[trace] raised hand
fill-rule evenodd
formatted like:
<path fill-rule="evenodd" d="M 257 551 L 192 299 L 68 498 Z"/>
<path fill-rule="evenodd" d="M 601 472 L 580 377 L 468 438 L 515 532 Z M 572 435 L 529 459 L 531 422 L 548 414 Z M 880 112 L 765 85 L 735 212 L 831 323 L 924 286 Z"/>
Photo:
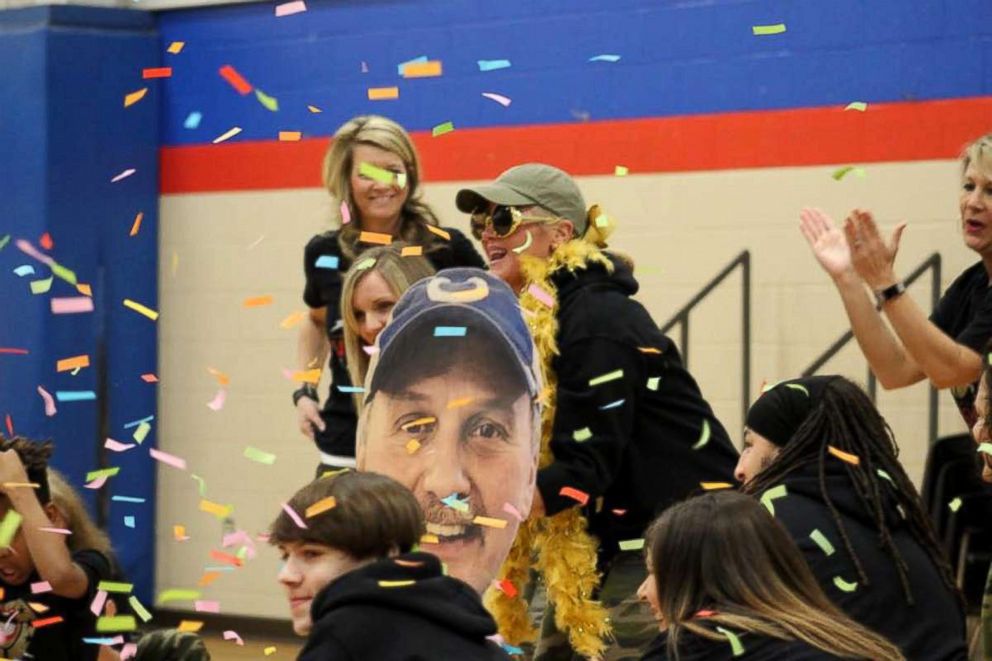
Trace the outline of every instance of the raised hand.
<path fill-rule="evenodd" d="M 854 272 L 851 255 L 847 239 L 831 218 L 821 210 L 813 208 L 802 208 L 800 215 L 800 228 L 821 267 L 834 279 Z"/>
<path fill-rule="evenodd" d="M 894 230 L 888 244 L 883 240 L 871 213 L 862 209 L 854 209 L 846 219 L 844 230 L 850 250 L 853 267 L 860 277 L 874 290 L 881 290 L 894 284 L 898 281 L 894 271 L 894 263 L 902 233 L 907 223 L 900 223 Z"/>

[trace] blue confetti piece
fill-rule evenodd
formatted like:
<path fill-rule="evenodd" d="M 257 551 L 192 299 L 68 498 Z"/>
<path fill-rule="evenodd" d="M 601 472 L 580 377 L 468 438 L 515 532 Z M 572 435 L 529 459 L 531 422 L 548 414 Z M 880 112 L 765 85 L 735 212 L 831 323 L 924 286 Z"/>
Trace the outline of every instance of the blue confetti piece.
<path fill-rule="evenodd" d="M 428 56 L 423 55 L 416 58 L 406 61 L 402 63 L 397 66 L 397 75 L 402 76 L 404 67 L 409 64 L 428 62 L 429 60 Z"/>
<path fill-rule="evenodd" d="M 607 410 L 619 407 L 625 403 L 625 399 L 621 399 L 616 401 L 615 401 L 608 404 L 600 407 L 600 410 Z"/>
<path fill-rule="evenodd" d="M 363 393 L 365 388 L 357 386 L 346 386 L 338 385 L 337 388 L 340 392 L 347 393 Z"/>
<path fill-rule="evenodd" d="M 146 503 L 146 498 L 124 496 L 114 495 L 111 500 L 117 502 L 140 503 Z"/>
<path fill-rule="evenodd" d="M 13 270 L 14 273 L 20 277 L 23 277 L 29 275 L 34 275 L 35 271 L 33 266 L 29 264 L 25 264 L 18 267 Z"/>
<path fill-rule="evenodd" d="M 135 517 L 130 515 L 124 517 L 124 523 L 126 527 L 133 529 L 135 528 Z"/>
<path fill-rule="evenodd" d="M 501 645 L 504 650 L 510 655 L 523 655 L 524 653 L 523 648 L 516 647 L 504 642 Z"/>
<path fill-rule="evenodd" d="M 464 337 L 467 331 L 467 327 L 443 326 L 437 326 L 434 330 L 434 337 Z"/>
<path fill-rule="evenodd" d="M 96 395 L 94 391 L 56 391 L 56 399 L 60 402 L 87 401 L 96 400 Z"/>
<path fill-rule="evenodd" d="M 468 512 L 469 508 L 467 499 L 464 501 L 459 500 L 457 492 L 450 495 L 442 499 L 441 502 L 455 510 L 464 512 Z"/>
<path fill-rule="evenodd" d="M 479 60 L 477 61 L 480 71 L 486 72 L 501 69 L 509 68 L 511 65 L 510 61 L 505 59 L 500 59 L 496 60 Z"/>
<path fill-rule="evenodd" d="M 115 638 L 106 637 L 102 638 L 88 638 L 84 637 L 82 641 L 88 644 L 101 645 L 113 645 L 117 642 Z"/>
<path fill-rule="evenodd" d="M 614 54 L 602 54 L 589 58 L 588 62 L 595 62 L 599 61 L 606 62 L 616 62 L 620 60 L 621 56 Z"/>
<path fill-rule="evenodd" d="M 235 568 L 229 565 L 224 566 L 210 566 L 204 567 L 204 572 L 233 572 Z"/>
<path fill-rule="evenodd" d="M 335 270 L 339 268 L 339 257 L 332 255 L 322 255 L 316 260 L 315 267 L 318 268 L 330 269 Z"/>
<path fill-rule="evenodd" d="M 195 111 L 189 113 L 184 122 L 184 128 L 191 130 L 198 128 L 202 119 L 202 113 Z"/>
<path fill-rule="evenodd" d="M 145 418 L 129 422 L 124 424 L 123 427 L 125 429 L 131 428 L 139 426 L 143 423 L 150 423 L 155 418 L 154 414 Z"/>

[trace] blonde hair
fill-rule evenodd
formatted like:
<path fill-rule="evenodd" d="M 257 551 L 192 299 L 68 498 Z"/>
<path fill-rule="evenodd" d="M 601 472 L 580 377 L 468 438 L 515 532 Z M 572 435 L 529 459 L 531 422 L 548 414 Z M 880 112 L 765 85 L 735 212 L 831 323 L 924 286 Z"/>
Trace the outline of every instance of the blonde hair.
<path fill-rule="evenodd" d="M 86 550 L 96 550 L 108 556 L 112 555 L 111 543 L 107 534 L 94 523 L 79 495 L 72 486 L 68 483 L 63 475 L 49 466 L 48 471 L 48 480 L 52 503 L 65 520 L 66 527 L 73 533 L 67 537 L 67 544 L 71 552 Z"/>
<path fill-rule="evenodd" d="M 348 259 L 354 259 L 358 239 L 362 228 L 361 218 L 351 190 L 350 179 L 353 167 L 353 150 L 356 145 L 364 144 L 374 146 L 393 153 L 403 161 L 406 170 L 409 193 L 401 211 L 401 222 L 399 238 L 409 243 L 423 246 L 426 251 L 434 244 L 433 235 L 426 229 L 426 225 L 438 226 L 439 222 L 430 207 L 421 200 L 420 182 L 421 178 L 419 156 L 408 133 L 397 123 L 385 117 L 374 115 L 366 115 L 352 118 L 338 129 L 324 158 L 322 170 L 322 181 L 336 203 L 332 211 L 332 222 L 340 228 L 339 241 L 342 253 Z M 351 223 L 344 225 L 339 205 L 342 201 L 346 203 L 352 219 Z"/>
<path fill-rule="evenodd" d="M 397 299 L 418 280 L 434 275 L 435 269 L 423 255 L 402 256 L 402 249 L 407 245 L 402 242 L 395 242 L 388 246 L 377 246 L 363 252 L 355 258 L 353 266 L 345 274 L 340 301 L 346 354 L 346 361 L 353 386 L 359 386 L 363 384 L 371 360 L 362 348 L 353 305 L 355 292 L 359 283 L 370 273 L 374 272 L 380 275 Z M 363 392 L 355 395 L 356 410 L 361 410 Z"/>
<path fill-rule="evenodd" d="M 961 159 L 962 163 L 962 174 L 966 171 L 970 165 L 974 164 L 977 170 L 987 177 L 992 178 L 992 133 L 989 133 L 976 140 L 968 146 L 963 151 Z"/>

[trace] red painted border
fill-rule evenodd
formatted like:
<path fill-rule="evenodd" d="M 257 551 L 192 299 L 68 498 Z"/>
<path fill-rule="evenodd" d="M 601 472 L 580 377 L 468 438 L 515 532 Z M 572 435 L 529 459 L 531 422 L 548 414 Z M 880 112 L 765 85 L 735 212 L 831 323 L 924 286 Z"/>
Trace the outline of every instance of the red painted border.
<path fill-rule="evenodd" d="M 612 174 L 615 165 L 626 165 L 632 173 L 710 170 L 953 158 L 968 141 L 992 130 L 992 96 L 961 99 L 869 105 L 867 112 L 844 111 L 842 107 L 814 108 L 562 124 L 456 130 L 433 139 L 428 131 L 414 134 L 428 181 L 454 181 L 492 178 L 511 165 L 534 160 L 554 164 L 576 175 Z M 182 193 L 320 187 L 320 164 L 328 142 L 325 137 L 292 142 L 265 141 L 166 147 L 161 148 L 161 193 Z"/>

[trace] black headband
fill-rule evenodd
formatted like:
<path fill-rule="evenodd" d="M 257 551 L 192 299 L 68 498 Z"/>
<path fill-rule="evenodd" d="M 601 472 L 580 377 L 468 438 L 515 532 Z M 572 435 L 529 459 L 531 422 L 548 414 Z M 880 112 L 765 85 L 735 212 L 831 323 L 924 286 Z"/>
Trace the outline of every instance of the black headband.
<path fill-rule="evenodd" d="M 824 392 L 835 376 L 816 376 L 785 381 L 777 384 L 762 394 L 749 410 L 746 419 L 746 427 L 780 447 L 786 445 L 811 412 L 820 404 Z"/>

